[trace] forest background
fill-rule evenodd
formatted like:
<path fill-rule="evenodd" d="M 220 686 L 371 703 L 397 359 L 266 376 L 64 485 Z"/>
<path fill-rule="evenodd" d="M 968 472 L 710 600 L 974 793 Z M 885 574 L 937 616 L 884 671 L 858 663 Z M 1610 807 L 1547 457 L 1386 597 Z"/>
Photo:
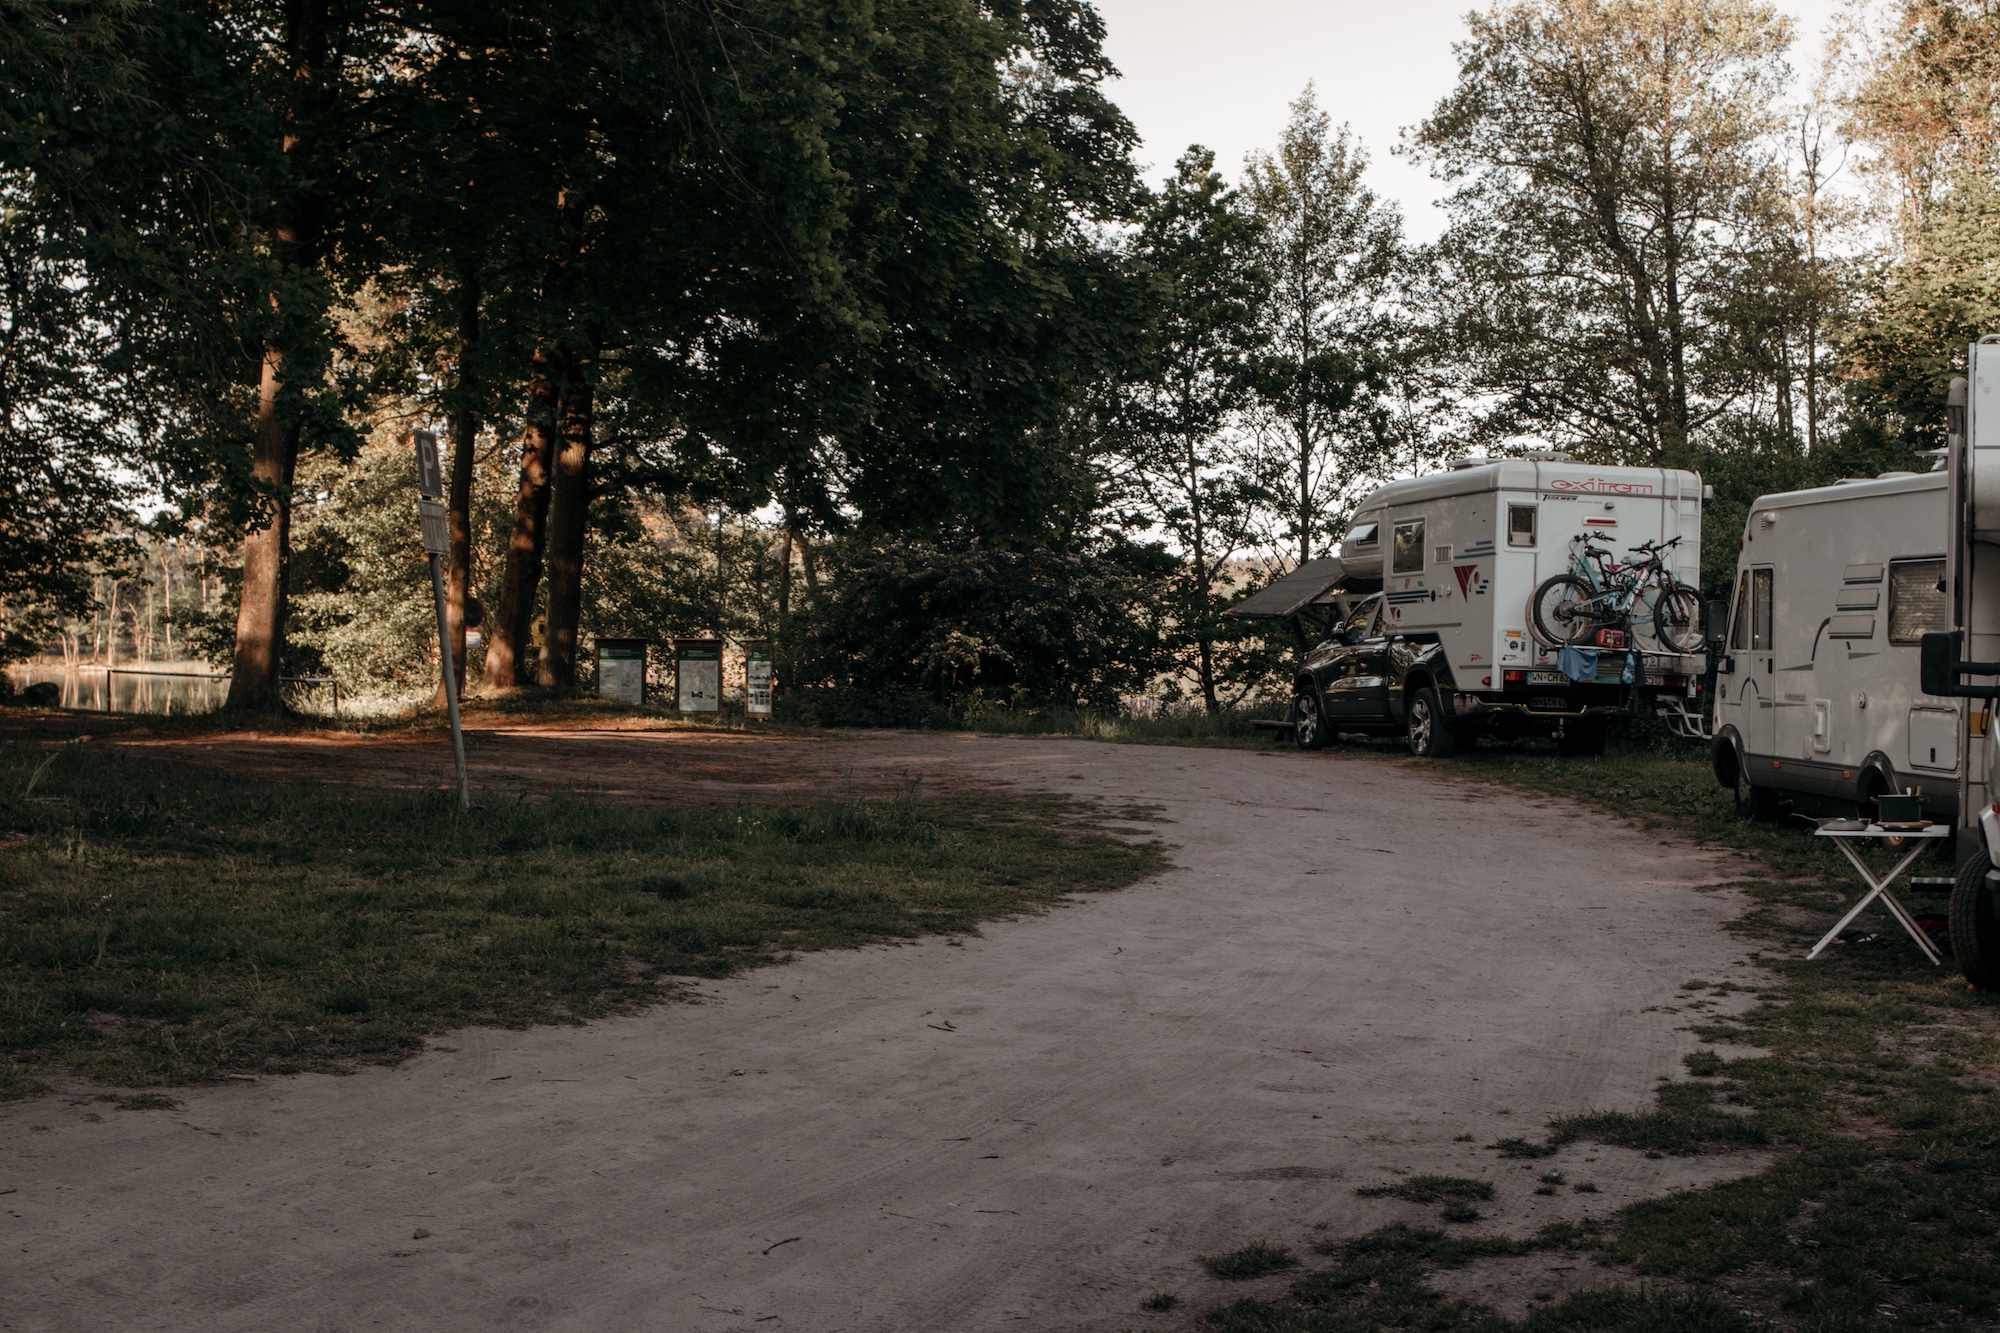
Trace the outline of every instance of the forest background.
<path fill-rule="evenodd" d="M 769 638 L 787 714 L 821 722 L 950 720 L 993 709 L 1229 708 L 1283 690 L 1296 642 L 1220 616 L 1244 592 L 1329 549 L 1367 489 L 1458 455 L 1555 447 L 1594 461 L 1692 467 L 1716 488 L 1704 525 L 1704 585 L 1723 598 L 1746 505 L 1759 493 L 1926 465 L 1966 343 L 2000 327 L 2000 0 L 1862 1 L 1795 79 L 1790 22 L 1755 0 L 1507 0 L 1467 17 L 1455 90 L 1395 146 L 1451 185 L 1444 235 L 1419 246 L 1365 182 L 1367 150 L 1305 89 L 1277 143 L 1228 179 L 1199 145 L 1155 188 L 1134 169 L 1135 132 L 1107 95 L 1102 21 L 1085 0 L 429 0 L 0 0 L 0 659 L 195 656 L 230 672 L 230 708 L 285 708 L 283 677 L 333 675 L 350 695 L 427 699 L 440 659 L 414 509 L 413 427 L 437 428 L 450 460 L 450 630 L 476 695 L 579 689 L 597 636 Z M 468 604 L 485 614 L 466 654 Z"/>

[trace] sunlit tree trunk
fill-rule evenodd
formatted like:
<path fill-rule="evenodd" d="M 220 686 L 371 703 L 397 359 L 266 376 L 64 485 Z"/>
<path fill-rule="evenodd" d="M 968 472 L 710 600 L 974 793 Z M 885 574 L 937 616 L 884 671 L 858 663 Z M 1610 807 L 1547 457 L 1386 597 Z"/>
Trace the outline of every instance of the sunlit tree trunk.
<path fill-rule="evenodd" d="M 227 709 L 251 711 L 281 711 L 284 707 L 280 688 L 288 606 L 289 536 L 292 487 L 300 441 L 297 424 L 281 420 L 279 398 L 285 386 L 286 349 L 276 339 L 265 347 L 262 359 L 251 474 L 269 507 L 264 522 L 250 532 L 244 543 L 244 572 Z M 282 147 L 289 160 L 302 163 L 305 156 L 304 128 L 310 103 L 320 98 L 328 23 L 328 0 L 292 0 L 285 10 L 284 42 L 290 73 Z M 313 269 L 320 259 L 321 225 L 319 201 L 309 196 L 292 202 L 274 230 L 272 249 L 281 276 Z M 283 319 L 287 297 L 281 289 L 272 294 L 273 311 Z"/>

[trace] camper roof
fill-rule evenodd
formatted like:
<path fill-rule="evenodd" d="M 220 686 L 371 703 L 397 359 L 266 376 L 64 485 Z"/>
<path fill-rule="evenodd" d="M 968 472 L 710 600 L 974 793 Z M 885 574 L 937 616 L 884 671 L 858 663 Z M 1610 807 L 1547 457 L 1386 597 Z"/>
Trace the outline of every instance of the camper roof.
<path fill-rule="evenodd" d="M 1612 497 L 1627 495 L 1682 499 L 1700 495 L 1700 479 L 1692 472 L 1655 468 L 1601 466 L 1570 461 L 1508 458 L 1473 466 L 1457 466 L 1448 471 L 1387 483 L 1371 494 L 1359 508 L 1365 510 L 1498 490 L 1554 490 L 1583 495 L 1596 494 Z"/>
<path fill-rule="evenodd" d="M 1917 473 L 1890 472 L 1873 479 L 1846 479 L 1826 486 L 1761 496 L 1752 503 L 1751 510 L 1786 508 L 1847 501 L 1874 496 L 1944 488 L 1949 480 L 1944 472 Z"/>

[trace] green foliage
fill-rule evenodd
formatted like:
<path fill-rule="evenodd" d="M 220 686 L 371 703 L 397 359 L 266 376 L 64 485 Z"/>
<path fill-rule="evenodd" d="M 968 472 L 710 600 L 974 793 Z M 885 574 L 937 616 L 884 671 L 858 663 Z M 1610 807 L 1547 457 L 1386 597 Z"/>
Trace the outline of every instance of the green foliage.
<path fill-rule="evenodd" d="M 1210 1275 L 1218 1279 L 1237 1280 L 1259 1277 L 1299 1266 L 1300 1260 L 1291 1249 L 1259 1240 L 1223 1254 L 1202 1257 L 1201 1262 Z"/>
<path fill-rule="evenodd" d="M 1856 376 L 1855 394 L 1907 450 L 1943 447 L 1945 394 L 1952 376 L 1964 373 L 1965 347 L 1985 334 L 2000 331 L 2000 287 L 1993 275 L 2000 267 L 2000 185 L 1989 172 L 1969 172 L 1950 181 L 1950 189 L 1927 210 L 1903 258 L 1880 266 L 1873 274 L 1859 320 L 1844 349 Z"/>
<path fill-rule="evenodd" d="M 1404 384 L 1407 312 L 1398 308 L 1410 278 L 1398 211 L 1363 183 L 1369 156 L 1344 125 L 1336 130 L 1310 87 L 1292 105 L 1277 151 L 1255 154 L 1247 164 L 1244 196 L 1260 228 L 1254 255 L 1271 287 L 1257 314 L 1258 343 L 1246 371 L 1257 401 L 1252 420 L 1256 443 L 1251 467 L 1275 530 L 1268 543 L 1298 562 L 1328 554 L 1349 509 L 1371 486 L 1427 460 L 1405 415 Z"/>
<path fill-rule="evenodd" d="M 1501 436 L 1531 431 L 1610 462 L 1676 461 L 1701 432 L 1769 376 L 1764 347 L 1800 302 L 1785 286 L 1799 273 L 1767 144 L 1786 74 L 1790 22 L 1757 0 L 1629 0 L 1583 7 L 1544 0 L 1515 0 L 1468 17 L 1469 37 L 1458 45 L 1459 84 L 1409 140 L 1411 152 L 1458 188 L 1446 203 L 1452 224 L 1435 248 L 1430 300 L 1441 315 L 1431 352 L 1458 368 L 1460 393 L 1494 400 L 1486 428 Z"/>
<path fill-rule="evenodd" d="M 1159 869 L 1162 851 L 1103 832 L 1083 807 L 1044 798 L 858 801 L 691 812 L 642 811 L 584 799 L 543 804 L 501 798 L 464 813 L 446 793 L 357 793 L 169 767 L 123 751 L 76 745 L 53 751 L 16 741 L 0 749 L 0 824 L 31 838 L 0 853 L 0 894 L 8 925 L 0 950 L 1 1090 L 24 1091 L 35 1069 L 62 1065 L 86 1076 L 135 1083 L 203 1082 L 231 1071 L 326 1069 L 405 1058 L 430 1034 L 459 1025 L 579 1021 L 659 999 L 672 976 L 718 977 L 809 950 L 975 929 L 980 921 L 1048 908 L 1073 891 L 1120 887 Z"/>
<path fill-rule="evenodd" d="M 820 593 L 796 619 L 782 672 L 791 689 L 807 693 L 862 692 L 885 701 L 924 699 L 948 710 L 976 701 L 989 708 L 1053 707 L 1117 712 L 1122 693 L 1141 691 L 1160 663 L 1160 623 L 1148 589 L 1169 559 L 1156 549 L 1114 541 L 1071 549 L 998 550 L 982 544 L 949 547 L 853 538 L 823 549 Z"/>
<path fill-rule="evenodd" d="M 1357 1187 L 1355 1194 L 1363 1198 L 1392 1197 L 1419 1204 L 1472 1200 L 1490 1200 L 1495 1196 L 1491 1182 L 1461 1177 L 1434 1175 L 1418 1175 L 1395 1183 L 1368 1187 Z"/>

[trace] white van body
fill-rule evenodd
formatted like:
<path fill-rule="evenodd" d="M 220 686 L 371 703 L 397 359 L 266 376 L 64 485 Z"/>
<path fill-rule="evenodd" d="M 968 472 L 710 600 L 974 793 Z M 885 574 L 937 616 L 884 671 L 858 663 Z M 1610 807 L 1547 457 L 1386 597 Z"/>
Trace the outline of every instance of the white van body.
<path fill-rule="evenodd" d="M 1682 538 L 1667 559 L 1677 579 L 1698 586 L 1703 487 L 1698 474 L 1672 469 L 1596 466 L 1553 453 L 1520 458 L 1458 461 L 1446 472 L 1385 484 L 1358 506 L 1338 555 L 1348 571 L 1381 580 L 1391 629 L 1406 636 L 1435 636 L 1444 649 L 1461 712 L 1487 705 L 1555 715 L 1579 705 L 1574 693 L 1560 703 L 1546 687 L 1569 684 L 1555 672 L 1557 647 L 1539 642 L 1531 625 L 1530 598 L 1542 581 L 1572 569 L 1575 539 L 1587 531 L 1604 535 L 1618 561 L 1637 543 Z M 1678 698 L 1692 698 L 1702 669 L 1701 661 L 1642 641 L 1650 690 L 1671 688 Z M 1599 680 L 1614 686 L 1626 666 L 1624 653 L 1606 652 L 1601 655 Z"/>
<path fill-rule="evenodd" d="M 1849 814 L 1876 795 L 1918 789 L 1931 818 L 1956 815 L 1962 759 L 1963 700 L 1925 696 L 1919 682 L 1920 634 L 1947 627 L 1948 477 L 1940 472 L 1899 474 L 1758 498 L 1746 520 L 1727 629 L 1721 643 L 1713 717 L 1717 780 L 1734 787 L 1739 764 L 1751 785 L 1789 794 L 1802 813 Z"/>

